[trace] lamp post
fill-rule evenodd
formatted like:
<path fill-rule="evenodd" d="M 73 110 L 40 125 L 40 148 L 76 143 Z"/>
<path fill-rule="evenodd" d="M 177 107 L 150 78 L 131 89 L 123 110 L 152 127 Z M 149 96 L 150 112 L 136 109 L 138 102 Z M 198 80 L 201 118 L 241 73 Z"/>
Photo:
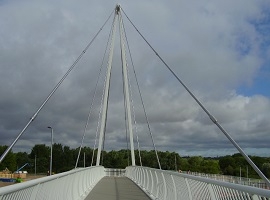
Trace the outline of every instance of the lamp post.
<path fill-rule="evenodd" d="M 36 175 L 36 153 L 35 155 L 35 177 Z"/>
<path fill-rule="evenodd" d="M 52 155 L 53 141 L 53 128 L 49 126 L 48 128 L 51 129 L 51 149 L 50 162 L 50 169 L 49 174 L 51 177 L 52 171 Z"/>

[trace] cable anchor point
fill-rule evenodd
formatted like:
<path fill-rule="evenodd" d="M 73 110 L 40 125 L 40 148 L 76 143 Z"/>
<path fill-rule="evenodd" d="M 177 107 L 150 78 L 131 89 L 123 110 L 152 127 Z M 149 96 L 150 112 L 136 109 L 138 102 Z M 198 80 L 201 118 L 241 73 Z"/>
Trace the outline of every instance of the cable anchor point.
<path fill-rule="evenodd" d="M 116 14 L 118 15 L 120 11 L 120 6 L 121 5 L 117 4 L 115 10 Z"/>

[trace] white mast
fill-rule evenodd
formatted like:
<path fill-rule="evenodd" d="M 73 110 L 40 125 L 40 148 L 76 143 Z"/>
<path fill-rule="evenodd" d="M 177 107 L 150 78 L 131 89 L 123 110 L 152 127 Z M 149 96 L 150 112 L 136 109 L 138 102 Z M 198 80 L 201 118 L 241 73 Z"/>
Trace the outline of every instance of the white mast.
<path fill-rule="evenodd" d="M 118 5 L 116 9 L 118 10 L 119 27 L 121 48 L 121 53 L 122 63 L 123 73 L 124 91 L 127 113 L 128 127 L 128 131 L 130 135 L 130 142 L 131 154 L 132 166 L 135 166 L 135 156 L 134 151 L 133 132 L 132 124 L 131 111 L 130 100 L 129 87 L 127 73 L 127 66 L 125 50 L 124 35 L 124 29 L 121 15 L 120 10 L 120 6 Z"/>
<path fill-rule="evenodd" d="M 115 24 L 117 12 L 116 10 L 114 17 L 112 33 L 112 38 L 110 46 L 110 50 L 108 64 L 106 79 L 105 88 L 105 92 L 103 102 L 103 106 L 101 122 L 100 133 L 98 150 L 96 163 L 96 167 L 100 165 L 100 159 L 102 147 L 105 131 L 105 125 L 107 116 L 108 100 L 109 95 L 110 81 L 112 64 L 114 45 L 115 36 L 116 24 Z"/>
<path fill-rule="evenodd" d="M 130 135 L 130 139 L 132 166 L 135 166 L 135 155 L 134 151 L 133 132 L 132 123 L 131 112 L 130 99 L 129 88 L 129 84 L 127 74 L 127 66 L 125 50 L 124 37 L 124 31 L 122 19 L 120 11 L 120 7 L 121 6 L 117 5 L 115 11 L 114 22 L 113 20 L 112 38 L 110 48 L 109 58 L 108 63 L 107 73 L 106 77 L 105 90 L 103 102 L 103 106 L 101 122 L 100 133 L 98 151 L 97 155 L 96 166 L 100 166 L 100 161 L 102 146 L 104 138 L 107 114 L 108 102 L 109 95 L 110 81 L 111 72 L 113 55 L 114 45 L 116 26 L 116 17 L 118 14 L 119 26 L 120 38 L 121 56 L 122 60 L 123 78 L 125 101 L 127 116 L 128 124 L 127 128 Z"/>

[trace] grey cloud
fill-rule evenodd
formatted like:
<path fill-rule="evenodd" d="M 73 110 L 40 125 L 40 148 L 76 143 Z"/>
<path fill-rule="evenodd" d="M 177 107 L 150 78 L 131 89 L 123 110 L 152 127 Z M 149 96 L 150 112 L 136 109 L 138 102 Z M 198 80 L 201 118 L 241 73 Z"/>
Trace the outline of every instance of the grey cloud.
<path fill-rule="evenodd" d="M 267 148 L 269 141 L 269 117 L 270 103 L 269 98 L 261 96 L 244 96 L 235 92 L 241 86 L 252 83 L 261 66 L 268 58 L 262 57 L 260 46 L 263 39 L 249 20 L 257 20 L 261 18 L 266 1 L 254 2 L 235 2 L 231 1 L 221 2 L 176 2 L 166 3 L 162 1 L 148 2 L 143 1 L 127 2 L 120 2 L 124 10 L 147 39 L 173 69 L 239 143 L 250 150 Z M 0 145 L 6 145 L 12 141 L 62 76 L 86 46 L 115 7 L 115 2 L 107 1 L 82 1 L 75 3 L 71 1 L 62 2 L 29 0 L 24 2 L 11 1 L 0 4 L 0 76 L 0 120 Z M 210 155 L 208 151 L 215 150 L 215 154 L 235 151 L 233 147 L 217 129 L 205 114 L 143 41 L 124 17 L 124 20 L 132 55 L 153 134 L 159 150 L 169 150 L 182 153 Z M 34 144 L 43 143 L 49 144 L 50 138 L 47 126 L 53 126 L 55 130 L 55 141 L 74 148 L 79 146 L 101 62 L 105 49 L 111 22 L 107 25 L 74 70 L 25 133 L 14 149 L 30 151 Z M 122 90 L 119 46 L 116 39 L 115 57 L 113 62 L 112 81 L 109 106 L 106 149 L 126 148 L 126 143 Z M 136 119 L 142 149 L 151 149 L 152 146 L 142 108 L 129 62 Z M 97 96 L 85 143 L 92 146 L 94 142 L 102 91 L 103 80 L 100 80 Z M 106 63 L 101 75 L 104 79 Z"/>

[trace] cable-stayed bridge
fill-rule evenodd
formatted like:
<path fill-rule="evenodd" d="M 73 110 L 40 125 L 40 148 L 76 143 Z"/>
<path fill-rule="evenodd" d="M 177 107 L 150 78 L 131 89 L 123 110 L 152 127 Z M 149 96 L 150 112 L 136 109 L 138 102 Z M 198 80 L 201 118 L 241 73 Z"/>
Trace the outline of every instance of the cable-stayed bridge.
<path fill-rule="evenodd" d="M 150 168 L 136 165 L 135 160 L 133 133 L 134 118 L 132 115 L 132 95 L 130 92 L 130 84 L 128 74 L 128 68 L 126 52 L 130 52 L 122 17 L 123 12 L 128 20 L 143 39 L 155 53 L 161 61 L 209 117 L 212 121 L 236 148 L 267 185 L 270 186 L 270 182 L 240 147 L 214 117 L 196 97 L 160 56 L 140 32 L 128 17 L 121 7 L 118 4 L 108 19 L 113 15 L 114 17 L 110 34 L 110 41 L 108 45 L 109 52 L 103 93 L 102 98 L 102 105 L 100 115 L 99 135 L 96 164 L 93 167 L 93 159 L 91 167 L 83 168 L 78 168 L 78 163 L 85 136 L 85 131 L 83 135 L 80 149 L 74 169 L 66 172 L 6 187 L 0 188 L 0 200 L 15 199 L 103 199 L 165 199 L 210 199 L 208 200 L 225 199 L 270 199 L 270 191 L 267 189 L 263 189 L 226 182 L 204 177 L 200 177 L 182 173 L 162 170 L 155 144 L 145 109 L 144 112 L 159 168 L 155 169 Z M 131 165 L 123 169 L 109 169 L 101 166 L 101 156 L 105 137 L 110 86 L 112 64 L 116 31 L 117 27 L 119 28 L 122 71 L 124 102 L 127 134 L 128 132 L 131 157 Z M 107 19 L 101 28 L 72 65 L 34 114 L 29 121 L 16 138 L 3 154 L 0 159 L 1 162 L 44 107 L 66 78 L 80 60 L 96 38 L 107 22 Z M 143 108 L 144 106 L 138 82 L 136 80 Z M 88 117 L 88 122 L 91 115 L 91 110 Z M 85 130 L 87 129 L 88 123 L 86 123 Z M 136 78 L 135 69 L 134 72 Z"/>

